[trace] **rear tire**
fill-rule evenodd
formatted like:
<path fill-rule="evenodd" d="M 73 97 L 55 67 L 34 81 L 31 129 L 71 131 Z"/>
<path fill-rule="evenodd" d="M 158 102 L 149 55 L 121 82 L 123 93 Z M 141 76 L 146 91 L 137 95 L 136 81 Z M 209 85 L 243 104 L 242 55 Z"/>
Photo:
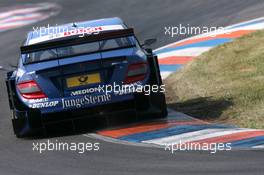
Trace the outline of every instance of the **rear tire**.
<path fill-rule="evenodd" d="M 158 92 L 151 92 L 150 96 L 150 100 L 151 106 L 155 106 L 153 107 L 160 110 L 159 111 L 155 117 L 159 118 L 163 118 L 167 117 L 168 112 L 167 111 L 167 107 L 165 95 L 161 90 L 160 86 L 162 86 L 162 81 L 159 66 L 158 60 L 157 56 L 156 56 L 151 53 L 150 57 L 149 55 L 148 57 L 148 61 L 150 68 L 150 74 L 149 81 L 149 85 L 154 86 L 152 85 L 159 86 L 159 88 Z"/>
<path fill-rule="evenodd" d="M 168 114 L 166 101 L 164 93 L 158 92 L 157 93 L 153 93 L 150 98 L 151 98 L 151 103 L 155 108 L 159 109 L 159 111 L 155 117 L 160 118 L 166 118 Z"/>
<path fill-rule="evenodd" d="M 27 113 L 27 117 L 23 116 L 21 116 L 17 117 L 16 114 L 13 114 L 12 122 L 13 130 L 13 131 L 17 138 L 21 138 L 38 135 L 41 133 L 42 129 L 38 119 L 37 118 L 39 117 L 40 119 L 40 116 L 33 116 L 28 112 Z"/>
<path fill-rule="evenodd" d="M 23 128 L 24 128 L 25 124 L 25 123 L 26 122 L 21 119 L 12 119 L 12 121 L 13 131 L 17 138 L 21 138 L 26 136 L 21 134 L 19 133 L 21 133 Z"/>

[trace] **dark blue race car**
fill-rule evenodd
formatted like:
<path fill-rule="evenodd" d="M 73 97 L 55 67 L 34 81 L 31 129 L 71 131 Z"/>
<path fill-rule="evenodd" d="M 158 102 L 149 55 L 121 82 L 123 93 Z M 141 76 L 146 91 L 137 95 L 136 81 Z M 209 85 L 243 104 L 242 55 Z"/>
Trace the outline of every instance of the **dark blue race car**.
<path fill-rule="evenodd" d="M 88 117 L 99 117 L 102 115 L 110 117 L 114 115 L 123 115 L 124 118 L 129 114 L 138 117 L 152 116 L 163 117 L 167 116 L 167 111 L 164 93 L 164 88 L 162 84 L 157 57 L 153 54 L 151 49 L 146 49 L 146 46 L 154 42 L 154 39 L 146 40 L 143 45 L 140 45 L 136 37 L 132 28 L 128 28 L 120 18 L 108 18 L 70 24 L 35 30 L 28 33 L 27 38 L 21 49 L 21 54 L 17 69 L 7 73 L 6 83 L 10 107 L 13 113 L 12 117 L 12 121 L 14 132 L 17 137 L 22 137 L 36 133 L 44 130 L 45 126 L 59 122 L 69 121 L 70 122 L 81 121 Z"/>

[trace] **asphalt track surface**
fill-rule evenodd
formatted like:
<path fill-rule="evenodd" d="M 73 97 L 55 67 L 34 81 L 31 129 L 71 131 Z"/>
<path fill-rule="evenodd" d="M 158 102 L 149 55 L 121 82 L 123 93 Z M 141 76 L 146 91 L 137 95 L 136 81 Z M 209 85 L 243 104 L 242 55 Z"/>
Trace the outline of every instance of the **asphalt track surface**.
<path fill-rule="evenodd" d="M 53 141 L 57 140 L 63 142 L 100 142 L 100 150 L 95 152 L 88 152 L 81 154 L 75 152 L 59 151 L 47 152 L 40 154 L 36 151 L 32 151 L 32 142 L 41 142 L 47 139 L 17 139 L 12 132 L 4 81 L 4 73 L 1 72 L 0 95 L 0 174 L 6 175 L 13 174 L 44 174 L 61 174 L 68 175 L 77 174 L 112 174 L 116 175 L 121 174 L 189 174 L 230 174 L 234 175 L 238 174 L 243 175 L 264 174 L 264 169 L 263 165 L 264 157 L 264 151 L 261 150 L 249 151 L 244 150 L 238 151 L 219 152 L 215 154 L 211 154 L 208 152 L 177 152 L 173 154 L 158 148 L 143 147 L 105 142 L 86 137 L 81 134 L 48 138 Z M 258 17 L 264 16 L 264 2 L 255 0 L 220 0 L 195 0 L 168 0 L 164 1 L 160 0 L 150 0 L 146 1 L 140 0 L 129 1 L 119 0 L 100 1 L 96 0 L 83 1 L 79 0 L 59 0 L 51 2 L 56 2 L 62 6 L 61 14 L 38 23 L 32 24 L 35 26 L 44 26 L 47 24 L 60 24 L 69 22 L 116 16 L 123 18 L 127 23 L 135 28 L 140 40 L 147 38 L 156 37 L 160 41 L 153 47 L 156 48 L 175 41 L 181 38 L 170 38 L 164 35 L 164 27 L 176 25 L 180 23 L 198 26 L 224 26 Z M 19 54 L 18 48 L 23 40 L 27 31 L 32 29 L 32 25 L 0 33 L 0 65 L 5 67 L 9 63 L 16 63 Z M 9 0 L 0 2 L 0 8 L 18 4 L 28 3 L 31 1 L 15 1 Z"/>

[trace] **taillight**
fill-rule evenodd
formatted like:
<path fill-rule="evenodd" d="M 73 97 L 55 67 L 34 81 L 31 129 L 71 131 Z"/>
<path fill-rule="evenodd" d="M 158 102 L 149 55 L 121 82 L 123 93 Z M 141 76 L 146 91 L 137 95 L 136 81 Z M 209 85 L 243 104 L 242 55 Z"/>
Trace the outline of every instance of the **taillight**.
<path fill-rule="evenodd" d="M 126 84 L 132 83 L 138 81 L 143 80 L 145 78 L 147 71 L 147 64 L 145 63 L 135 63 L 137 64 L 133 64 L 129 65 L 128 70 L 125 81 L 123 82 Z"/>
<path fill-rule="evenodd" d="M 37 84 L 34 80 L 30 80 L 28 81 L 24 81 L 17 84 L 17 87 L 20 93 L 24 98 L 29 99 L 34 99 L 45 98 L 47 97 L 41 90 Z"/>

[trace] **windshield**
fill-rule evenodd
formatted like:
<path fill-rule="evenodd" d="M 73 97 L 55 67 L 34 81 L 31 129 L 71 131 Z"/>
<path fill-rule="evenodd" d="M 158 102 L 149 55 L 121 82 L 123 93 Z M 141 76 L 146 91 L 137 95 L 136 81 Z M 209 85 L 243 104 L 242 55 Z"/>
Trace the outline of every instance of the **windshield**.
<path fill-rule="evenodd" d="M 136 39 L 133 37 L 120 37 L 122 38 L 117 38 L 105 40 L 103 40 L 99 42 L 94 42 L 76 45 L 75 45 L 53 49 L 43 50 L 27 54 L 26 58 L 25 59 L 24 64 L 28 64 L 37 62 L 46 61 L 53 59 L 63 58 L 64 57 L 68 57 L 86 54 L 103 51 L 118 49 L 129 47 L 134 47 L 136 44 Z"/>

